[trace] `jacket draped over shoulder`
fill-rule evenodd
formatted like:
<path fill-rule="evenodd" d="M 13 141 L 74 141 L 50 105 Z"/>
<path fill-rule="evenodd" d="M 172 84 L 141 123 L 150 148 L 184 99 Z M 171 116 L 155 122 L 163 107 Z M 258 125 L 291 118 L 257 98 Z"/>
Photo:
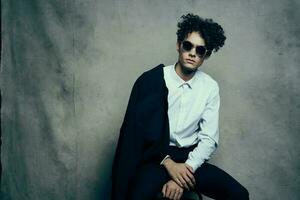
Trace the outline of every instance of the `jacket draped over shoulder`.
<path fill-rule="evenodd" d="M 165 151 L 169 144 L 169 131 L 168 108 L 168 90 L 164 81 L 163 70 L 164 65 L 160 64 L 152 69 L 145 72 L 137 79 L 133 86 L 130 96 L 124 119 L 121 128 L 112 170 L 112 189 L 111 200 L 128 200 L 128 192 L 130 189 L 130 181 L 138 166 L 149 161 L 159 163 L 166 154 Z"/>

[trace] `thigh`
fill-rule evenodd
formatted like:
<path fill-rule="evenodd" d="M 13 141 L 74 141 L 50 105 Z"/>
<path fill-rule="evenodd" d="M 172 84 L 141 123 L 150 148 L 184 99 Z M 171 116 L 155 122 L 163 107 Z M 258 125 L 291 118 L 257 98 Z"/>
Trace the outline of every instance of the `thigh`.
<path fill-rule="evenodd" d="M 195 188 L 198 194 L 201 193 L 211 198 L 216 199 L 238 199 L 240 200 L 245 199 L 249 199 L 249 195 L 248 192 L 240 183 L 227 173 L 221 169 L 211 164 L 207 163 L 203 163 L 202 166 L 195 171 L 196 186 Z"/>
<path fill-rule="evenodd" d="M 140 167 L 136 172 L 131 183 L 129 196 L 130 196 L 129 200 L 141 200 L 141 199 L 145 200 L 149 199 L 150 200 L 154 199 L 158 193 L 159 192 L 161 191 L 162 187 L 169 179 L 168 173 L 164 167 L 158 164 L 154 164 L 150 163 L 152 164 L 146 164 Z"/>

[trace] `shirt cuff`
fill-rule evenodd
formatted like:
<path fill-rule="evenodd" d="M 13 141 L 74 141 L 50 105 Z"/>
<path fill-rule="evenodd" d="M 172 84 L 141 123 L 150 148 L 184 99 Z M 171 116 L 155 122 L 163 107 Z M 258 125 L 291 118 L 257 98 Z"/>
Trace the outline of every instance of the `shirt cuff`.
<path fill-rule="evenodd" d="M 185 163 L 192 167 L 194 173 L 200 166 L 201 166 L 203 162 L 199 163 L 200 162 L 195 162 L 189 159 L 187 159 Z"/>
<path fill-rule="evenodd" d="M 169 154 L 168 156 L 167 154 L 162 161 L 161 160 L 160 165 L 163 165 L 163 162 L 168 158 L 170 158 Z"/>

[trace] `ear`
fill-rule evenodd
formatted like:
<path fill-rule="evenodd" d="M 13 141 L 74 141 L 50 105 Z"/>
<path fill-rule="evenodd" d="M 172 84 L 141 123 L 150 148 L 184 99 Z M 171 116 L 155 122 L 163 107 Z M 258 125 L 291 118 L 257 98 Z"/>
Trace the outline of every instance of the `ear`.
<path fill-rule="evenodd" d="M 177 41 L 176 44 L 176 49 L 178 53 L 180 49 L 180 42 Z"/>

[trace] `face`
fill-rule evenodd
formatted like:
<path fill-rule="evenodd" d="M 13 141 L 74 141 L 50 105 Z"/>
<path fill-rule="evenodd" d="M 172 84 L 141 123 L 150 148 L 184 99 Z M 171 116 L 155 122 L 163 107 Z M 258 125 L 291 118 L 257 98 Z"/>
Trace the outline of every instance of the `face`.
<path fill-rule="evenodd" d="M 199 47 L 196 46 L 204 46 L 205 46 L 205 42 L 198 32 L 191 32 L 193 33 L 189 33 L 187 37 L 183 40 L 189 42 L 193 45 L 192 46 L 191 50 L 188 51 L 184 49 L 183 44 L 183 42 L 179 43 L 177 42 L 176 46 L 177 52 L 178 50 L 179 56 L 178 61 L 183 70 L 189 72 L 193 72 L 195 71 L 200 67 L 204 60 L 204 56 L 199 56 Z M 196 48 L 198 48 L 197 52 L 196 49 Z M 201 47 L 200 48 L 201 51 Z"/>

